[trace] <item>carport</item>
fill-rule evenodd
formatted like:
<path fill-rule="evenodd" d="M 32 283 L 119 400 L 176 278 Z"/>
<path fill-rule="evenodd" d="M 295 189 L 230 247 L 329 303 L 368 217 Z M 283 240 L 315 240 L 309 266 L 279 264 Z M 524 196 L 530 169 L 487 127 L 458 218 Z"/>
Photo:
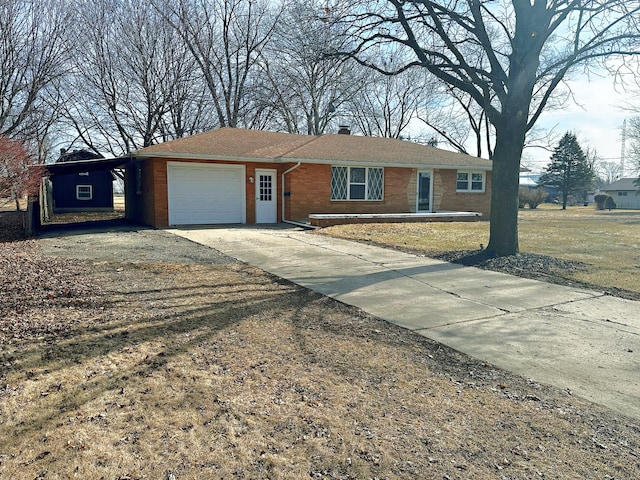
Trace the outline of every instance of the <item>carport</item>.
<path fill-rule="evenodd" d="M 86 172 L 105 171 L 110 171 L 120 178 L 124 180 L 125 200 L 125 218 L 130 219 L 131 201 L 128 194 L 128 190 L 130 190 L 128 178 L 132 177 L 128 173 L 133 164 L 133 160 L 129 156 L 113 158 L 85 160 L 62 162 L 38 166 L 42 171 L 43 180 L 38 197 L 34 196 L 29 197 L 26 231 L 29 236 L 41 226 L 43 222 L 50 217 L 51 208 L 50 199 L 45 187 L 45 179 L 58 175 L 66 175 L 81 174 Z"/>

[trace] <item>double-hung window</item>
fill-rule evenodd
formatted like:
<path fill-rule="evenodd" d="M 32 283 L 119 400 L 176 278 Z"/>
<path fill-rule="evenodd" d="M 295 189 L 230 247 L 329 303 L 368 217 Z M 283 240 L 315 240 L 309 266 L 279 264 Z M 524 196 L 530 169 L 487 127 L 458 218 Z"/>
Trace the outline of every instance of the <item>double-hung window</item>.
<path fill-rule="evenodd" d="M 485 172 L 481 171 L 458 171 L 456 178 L 456 191 L 461 192 L 485 192 Z"/>
<path fill-rule="evenodd" d="M 79 200 L 92 200 L 92 185 L 76 185 L 76 199 Z"/>
<path fill-rule="evenodd" d="M 363 167 L 343 167 L 331 166 L 331 200 L 383 200 L 383 168 Z"/>

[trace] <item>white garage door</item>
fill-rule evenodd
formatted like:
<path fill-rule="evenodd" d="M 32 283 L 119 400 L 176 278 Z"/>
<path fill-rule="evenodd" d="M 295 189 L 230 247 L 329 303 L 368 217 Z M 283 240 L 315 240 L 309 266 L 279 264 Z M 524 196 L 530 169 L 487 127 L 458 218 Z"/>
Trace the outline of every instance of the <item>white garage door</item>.
<path fill-rule="evenodd" d="M 167 167 L 169 225 L 207 224 L 246 223 L 245 192 L 244 180 L 245 174 L 245 167 L 240 165 L 228 165 L 172 162 L 168 162 Z"/>

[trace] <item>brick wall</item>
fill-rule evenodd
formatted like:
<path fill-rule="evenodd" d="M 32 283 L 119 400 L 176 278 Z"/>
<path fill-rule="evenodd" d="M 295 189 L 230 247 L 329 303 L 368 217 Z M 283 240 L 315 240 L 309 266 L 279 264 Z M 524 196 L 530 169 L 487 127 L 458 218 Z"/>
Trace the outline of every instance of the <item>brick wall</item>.
<path fill-rule="evenodd" d="M 380 201 L 330 201 L 331 165 L 303 164 L 285 175 L 285 219 L 290 220 L 304 220 L 312 213 L 407 213 L 416 211 L 417 169 L 388 167 L 384 168 L 384 199 Z M 137 208 L 136 220 L 149 225 L 166 228 L 168 223 L 167 161 L 179 161 L 172 159 L 155 159 L 141 160 L 142 172 L 142 194 L 137 201 L 142 200 L 142 205 Z M 468 193 L 456 192 L 456 170 L 434 170 L 433 175 L 433 211 L 447 210 L 456 211 L 480 211 L 487 219 L 490 212 L 490 172 L 487 172 L 486 193 Z M 277 220 L 281 221 L 281 213 L 282 191 L 281 176 L 284 171 L 294 166 L 296 163 L 282 164 L 260 163 L 246 163 L 246 220 L 249 225 L 255 223 L 255 183 L 249 181 L 250 177 L 256 178 L 255 169 L 273 169 L 277 172 L 275 180 L 277 203 Z M 192 162 L 232 164 L 236 162 L 220 161 L 205 162 L 194 160 Z"/>
<path fill-rule="evenodd" d="M 142 159 L 134 166 L 127 169 L 126 199 L 127 207 L 127 218 L 138 223 L 155 226 L 166 226 L 167 221 L 166 218 L 163 224 L 158 218 L 158 212 L 167 211 L 166 200 L 166 162 L 165 167 L 164 175 L 159 171 L 154 160 L 150 159 Z M 162 197 L 158 202 L 157 193 L 164 191 L 164 206 L 162 206 Z M 140 169 L 140 177 L 137 172 L 138 168 Z M 164 176 L 164 186 L 162 184 Z"/>
<path fill-rule="evenodd" d="M 154 204 L 155 208 L 153 213 L 154 225 L 159 226 L 168 226 L 168 210 L 167 175 L 167 169 L 166 160 L 160 159 L 154 159 L 152 163 L 153 180 L 152 185 L 152 193 L 154 200 Z M 146 178 L 142 181 L 144 186 Z"/>
<path fill-rule="evenodd" d="M 453 211 L 472 211 L 482 213 L 484 218 L 488 218 L 490 214 L 491 194 L 491 172 L 485 172 L 486 177 L 485 182 L 485 192 L 456 192 L 456 170 L 437 170 L 434 172 L 433 201 L 433 207 L 434 211 L 446 210 Z"/>
<path fill-rule="evenodd" d="M 400 168 L 384 168 L 384 199 L 380 201 L 331 201 L 331 165 L 303 164 L 291 172 L 286 177 L 286 191 L 291 193 L 285 200 L 287 220 L 297 220 L 306 219 L 310 213 L 405 213 L 415 209 L 415 170 Z M 410 184 L 413 188 L 413 196 L 409 195 L 407 189 Z"/>
<path fill-rule="evenodd" d="M 407 213 L 417 213 L 417 203 L 418 185 L 417 187 L 418 169 L 411 169 L 410 174 L 407 185 L 406 192 L 406 199 L 408 207 Z"/>
<path fill-rule="evenodd" d="M 167 162 L 172 161 L 218 164 L 236 164 L 240 162 L 191 160 L 154 158 L 140 162 L 143 169 L 143 202 L 142 223 L 159 227 L 167 227 L 169 223 L 168 216 Z M 288 167 L 283 165 L 257 162 L 253 163 L 246 163 L 245 187 L 246 195 L 246 224 L 255 224 L 255 189 L 256 169 L 271 169 L 276 170 L 276 177 L 274 183 L 277 202 L 277 221 L 281 221 L 281 187 L 280 174 Z M 254 179 L 253 183 L 249 182 L 250 177 Z"/>
<path fill-rule="evenodd" d="M 384 201 L 330 201 L 330 190 L 331 167 L 327 165 L 313 165 L 307 164 L 299 167 L 287 175 L 285 190 L 291 192 L 291 196 L 286 198 L 286 218 L 290 220 L 299 220 L 307 218 L 310 213 L 404 213 L 416 212 L 417 180 L 417 169 L 385 167 L 384 172 Z M 490 172 L 487 172 L 486 192 L 480 193 L 456 192 L 456 170 L 436 169 L 433 173 L 433 211 L 447 210 L 454 211 L 471 211 L 480 212 L 486 217 L 490 212 Z"/>

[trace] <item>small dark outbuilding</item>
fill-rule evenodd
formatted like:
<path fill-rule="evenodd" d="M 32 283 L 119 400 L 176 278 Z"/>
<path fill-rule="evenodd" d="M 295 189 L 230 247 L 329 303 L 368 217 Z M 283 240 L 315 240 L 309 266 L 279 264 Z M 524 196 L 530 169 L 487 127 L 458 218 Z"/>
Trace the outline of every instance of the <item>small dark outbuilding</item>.
<path fill-rule="evenodd" d="M 53 213 L 60 213 L 82 211 L 110 211 L 114 210 L 113 195 L 113 187 L 114 175 L 110 169 L 94 170 L 89 170 L 76 173 L 51 175 L 50 179 L 52 185 L 53 207 Z M 61 150 L 61 156 L 55 163 L 77 162 L 89 160 L 104 159 L 102 155 L 85 150 L 79 150 L 69 151 Z"/>

